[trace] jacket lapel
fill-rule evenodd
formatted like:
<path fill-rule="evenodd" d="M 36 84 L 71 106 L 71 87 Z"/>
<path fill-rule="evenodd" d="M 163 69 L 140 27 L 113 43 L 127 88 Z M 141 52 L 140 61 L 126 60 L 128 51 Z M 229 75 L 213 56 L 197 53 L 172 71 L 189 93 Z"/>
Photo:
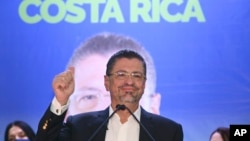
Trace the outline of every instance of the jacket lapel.
<path fill-rule="evenodd" d="M 154 124 L 152 116 L 146 111 L 141 107 L 141 116 L 140 121 L 142 125 L 146 128 L 151 135 L 155 134 L 154 133 Z M 95 123 L 88 123 L 89 128 L 94 128 L 95 131 L 102 125 L 109 116 L 109 108 L 107 108 L 102 112 L 97 114 L 96 119 L 92 121 L 95 121 Z M 105 137 L 108 123 L 108 120 L 97 133 L 94 138 L 93 141 L 105 141 Z M 141 127 L 140 126 L 140 131 L 139 140 L 142 141 L 151 141 L 151 139 L 145 130 Z"/>
<path fill-rule="evenodd" d="M 146 111 L 141 107 L 141 116 L 140 121 L 141 123 L 151 135 L 155 134 L 152 132 L 154 132 L 153 128 L 154 130 L 154 124 L 152 116 Z M 149 136 L 147 132 L 140 126 L 140 131 L 139 140 L 142 141 L 152 141 L 152 140 Z"/>
<path fill-rule="evenodd" d="M 106 108 L 103 112 L 99 112 L 96 117 L 96 119 L 92 120 L 96 122 L 94 123 L 88 123 L 89 125 L 89 127 L 94 128 L 95 132 L 94 130 L 95 133 L 92 134 L 96 134 L 93 136 L 95 136 L 92 141 L 105 141 L 106 129 L 107 131 L 107 125 L 108 121 L 104 124 L 103 124 L 108 117 L 109 115 L 109 108 Z M 99 130 L 99 128 L 101 125 L 102 127 Z"/>

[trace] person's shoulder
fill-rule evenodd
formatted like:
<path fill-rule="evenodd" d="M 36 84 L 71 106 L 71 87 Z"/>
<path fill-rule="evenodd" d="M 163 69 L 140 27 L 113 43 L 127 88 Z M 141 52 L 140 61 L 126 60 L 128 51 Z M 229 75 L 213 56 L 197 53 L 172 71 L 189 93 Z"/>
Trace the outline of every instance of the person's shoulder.
<path fill-rule="evenodd" d="M 100 111 L 95 111 L 83 113 L 77 114 L 71 117 L 74 119 L 84 119 L 91 118 L 89 119 L 93 118 L 98 117 L 109 113 L 106 113 L 109 111 L 105 110 L 102 110 Z"/>
<path fill-rule="evenodd" d="M 165 117 L 161 115 L 154 114 L 146 111 L 143 109 L 142 108 L 142 113 L 143 113 L 154 122 L 164 125 L 175 126 L 180 126 L 182 125 L 178 122 L 172 119 Z"/>
<path fill-rule="evenodd" d="M 156 135 L 154 136 L 158 138 L 155 140 L 161 140 L 165 138 L 172 138 L 175 140 L 183 140 L 183 134 L 182 125 L 179 123 L 169 118 L 159 115 L 158 115 L 151 113 L 148 112 L 143 109 L 142 108 L 141 115 L 141 122 L 145 125 L 146 125 L 149 130 L 150 128 L 150 132 Z M 158 130 L 157 131 L 157 132 L 154 131 Z"/>
<path fill-rule="evenodd" d="M 84 122 L 89 121 L 93 121 L 91 120 L 99 118 L 103 118 L 107 116 L 108 116 L 108 110 L 106 109 L 104 110 L 98 111 L 94 111 L 90 112 L 82 113 L 74 115 L 68 117 L 67 121 L 75 122 L 84 121 Z"/>

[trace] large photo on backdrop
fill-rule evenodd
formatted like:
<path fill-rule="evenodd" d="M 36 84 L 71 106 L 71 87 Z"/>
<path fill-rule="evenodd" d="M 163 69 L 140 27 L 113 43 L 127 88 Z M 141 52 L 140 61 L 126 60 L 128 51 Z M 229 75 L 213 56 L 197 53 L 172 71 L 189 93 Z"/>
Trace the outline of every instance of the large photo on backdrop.
<path fill-rule="evenodd" d="M 212 131 L 219 127 L 228 127 L 232 124 L 250 124 L 250 10 L 250 6 L 248 0 L 219 0 L 215 1 L 197 0 L 87 0 L 13 0 L 2 2 L 0 9 L 1 16 L 0 31 L 0 111 L 0 140 L 3 140 L 6 126 L 14 120 L 22 120 L 26 122 L 36 131 L 39 121 L 53 98 L 52 81 L 54 76 L 73 65 L 76 70 L 76 87 L 71 99 L 68 115 L 103 109 L 109 105 L 109 101 L 105 100 L 110 96 L 105 90 L 103 83 L 103 77 L 105 73 L 106 63 L 111 54 L 119 49 L 113 49 L 102 58 L 95 56 L 79 61 L 75 53 L 83 44 L 82 43 L 95 36 L 106 36 L 113 35 L 125 36 L 138 42 L 143 46 L 149 72 L 146 88 L 142 104 L 147 111 L 172 119 L 182 125 L 184 134 L 184 141 L 208 141 Z M 90 45 L 91 51 L 101 52 L 102 48 L 93 49 Z M 90 86 L 92 89 L 83 89 Z"/>

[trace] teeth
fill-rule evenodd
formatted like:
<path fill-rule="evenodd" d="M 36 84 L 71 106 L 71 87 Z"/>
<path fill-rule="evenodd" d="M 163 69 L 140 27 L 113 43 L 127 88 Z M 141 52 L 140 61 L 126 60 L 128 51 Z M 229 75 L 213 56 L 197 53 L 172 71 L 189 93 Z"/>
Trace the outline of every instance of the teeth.
<path fill-rule="evenodd" d="M 127 94 L 132 94 L 132 92 L 124 92 Z"/>

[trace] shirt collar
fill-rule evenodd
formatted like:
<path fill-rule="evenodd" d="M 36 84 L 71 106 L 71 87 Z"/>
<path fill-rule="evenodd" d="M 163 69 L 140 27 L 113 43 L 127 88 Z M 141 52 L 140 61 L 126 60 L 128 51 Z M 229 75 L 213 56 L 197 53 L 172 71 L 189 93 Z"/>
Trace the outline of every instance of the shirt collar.
<path fill-rule="evenodd" d="M 134 113 L 133 113 L 138 120 L 140 121 L 141 113 L 141 108 L 139 105 L 138 107 Z M 111 106 L 110 104 L 109 109 L 109 117 L 114 111 Z M 128 119 L 133 118 L 131 114 L 129 117 L 130 118 Z"/>

